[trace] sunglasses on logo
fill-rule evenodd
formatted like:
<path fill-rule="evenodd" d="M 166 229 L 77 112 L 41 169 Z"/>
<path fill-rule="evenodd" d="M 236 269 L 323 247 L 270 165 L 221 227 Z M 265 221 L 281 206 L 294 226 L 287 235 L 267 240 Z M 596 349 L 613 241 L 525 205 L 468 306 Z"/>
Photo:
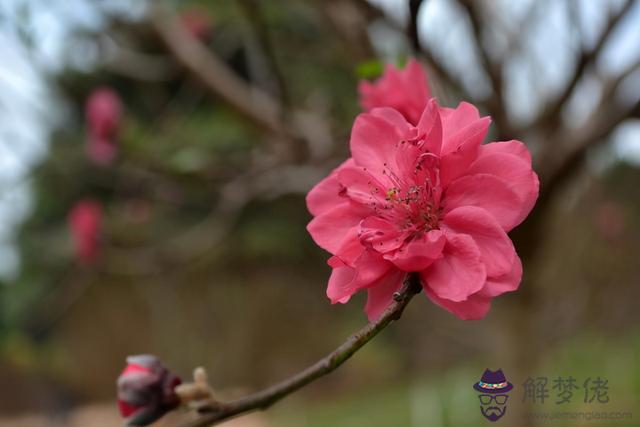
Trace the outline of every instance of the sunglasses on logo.
<path fill-rule="evenodd" d="M 483 395 L 479 395 L 479 397 L 481 404 L 486 405 L 490 404 L 493 401 L 497 402 L 496 403 L 501 405 L 506 403 L 508 398 L 508 395 L 497 395 L 481 394 Z"/>

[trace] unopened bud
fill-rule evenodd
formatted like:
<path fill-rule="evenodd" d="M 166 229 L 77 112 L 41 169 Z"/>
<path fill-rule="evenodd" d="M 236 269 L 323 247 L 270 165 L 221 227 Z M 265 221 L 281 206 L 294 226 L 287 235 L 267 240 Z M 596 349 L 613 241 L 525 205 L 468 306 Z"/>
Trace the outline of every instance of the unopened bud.
<path fill-rule="evenodd" d="M 118 402 L 121 414 L 125 419 L 125 424 L 131 426 L 143 426 L 148 425 L 179 405 L 179 400 L 174 390 L 181 382 L 180 378 L 168 371 L 159 359 L 152 355 L 137 355 L 127 357 L 127 365 L 120 375 L 117 381 Z"/>

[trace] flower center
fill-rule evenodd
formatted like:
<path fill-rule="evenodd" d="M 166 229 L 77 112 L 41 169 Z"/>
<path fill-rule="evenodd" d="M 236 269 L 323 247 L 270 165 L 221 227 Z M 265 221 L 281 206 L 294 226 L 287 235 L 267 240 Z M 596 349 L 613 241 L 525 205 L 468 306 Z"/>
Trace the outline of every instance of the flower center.
<path fill-rule="evenodd" d="M 421 185 L 412 185 L 403 189 L 400 187 L 392 187 L 387 190 L 383 209 L 377 213 L 385 219 L 398 225 L 399 228 L 404 231 L 414 231 L 416 234 L 438 228 L 441 211 L 438 201 L 439 197 L 436 193 L 440 190 L 429 183 Z"/>
<path fill-rule="evenodd" d="M 424 153 L 419 155 L 409 170 L 400 172 L 402 176 L 390 169 L 385 162 L 383 172 L 391 185 L 384 192 L 384 203 L 375 206 L 376 214 L 389 222 L 394 223 L 403 231 L 408 231 L 413 234 L 418 234 L 438 228 L 442 213 L 441 198 L 442 192 L 439 180 L 439 159 L 431 153 Z"/>

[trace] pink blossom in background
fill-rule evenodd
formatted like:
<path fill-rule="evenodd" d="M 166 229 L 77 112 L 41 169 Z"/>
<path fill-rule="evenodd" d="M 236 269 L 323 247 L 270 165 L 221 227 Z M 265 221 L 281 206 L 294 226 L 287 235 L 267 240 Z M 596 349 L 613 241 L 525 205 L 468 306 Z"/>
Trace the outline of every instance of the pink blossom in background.
<path fill-rule="evenodd" d="M 108 165 L 114 160 L 117 150 L 117 139 L 120 127 L 122 112 L 122 105 L 119 95 L 109 88 L 100 88 L 93 91 L 88 98 L 85 112 L 88 137 L 87 153 L 90 159 L 100 165 Z"/>
<path fill-rule="evenodd" d="M 87 101 L 86 108 L 86 119 L 89 133 L 92 138 L 112 140 L 116 138 L 119 128 L 121 119 L 122 109 L 120 98 L 116 92 L 109 88 L 104 87 L 95 90 L 91 93 Z"/>
<path fill-rule="evenodd" d="M 532 169 L 530 153 L 524 144 L 516 140 L 483 144 L 491 119 L 481 116 L 473 105 L 463 102 L 455 109 L 439 107 L 434 98 L 427 102 L 419 120 L 413 125 L 399 111 L 392 108 L 375 108 L 358 116 L 352 129 L 350 147 L 352 156 L 312 189 L 307 197 L 307 205 L 314 218 L 307 227 L 315 242 L 333 255 L 328 262 L 333 269 L 326 293 L 333 303 L 346 303 L 354 293 L 366 289 L 368 297 L 365 309 L 370 319 L 376 319 L 390 303 L 394 292 L 398 291 L 407 273 L 418 272 L 426 295 L 435 303 L 464 319 L 481 319 L 489 311 L 491 299 L 503 293 L 516 290 L 521 280 L 522 270 L 520 259 L 506 233 L 522 222 L 531 210 L 538 196 L 538 177 Z"/>
<path fill-rule="evenodd" d="M 210 15 L 207 10 L 195 7 L 186 10 L 180 14 L 180 20 L 187 31 L 190 34 L 195 38 L 203 42 L 207 42 L 211 38 L 212 30 L 212 20 Z"/>
<path fill-rule="evenodd" d="M 102 214 L 102 208 L 98 203 L 92 200 L 85 199 L 76 203 L 70 212 L 68 218 L 69 225 L 73 240 L 77 260 L 83 264 L 90 264 L 96 261 L 99 255 L 99 238 L 101 230 Z"/>
<path fill-rule="evenodd" d="M 403 115 L 407 121 L 414 125 L 418 123 L 427 102 L 431 97 L 426 74 L 419 63 L 415 59 L 411 59 L 403 70 L 399 70 L 388 64 L 385 69 L 384 75 L 373 83 L 361 81 L 358 87 L 361 107 L 366 111 L 380 107 L 390 107 L 395 109 Z"/>

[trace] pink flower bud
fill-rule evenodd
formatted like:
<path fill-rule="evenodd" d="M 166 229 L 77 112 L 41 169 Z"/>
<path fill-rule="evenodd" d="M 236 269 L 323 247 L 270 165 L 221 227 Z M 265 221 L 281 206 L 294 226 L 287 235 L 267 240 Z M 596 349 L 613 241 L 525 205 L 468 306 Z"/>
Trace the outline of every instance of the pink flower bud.
<path fill-rule="evenodd" d="M 121 119 L 122 107 L 120 98 L 116 92 L 109 88 L 100 88 L 93 91 L 88 98 L 86 105 L 86 117 L 90 139 L 104 139 L 113 140 L 117 135 Z"/>
<path fill-rule="evenodd" d="M 179 400 L 174 390 L 181 382 L 180 378 L 169 372 L 159 359 L 152 355 L 137 355 L 127 357 L 127 365 L 120 375 L 117 381 L 117 387 L 118 403 L 121 414 L 125 419 L 126 425 L 135 426 L 141 426 L 148 425 L 179 405 Z"/>
<path fill-rule="evenodd" d="M 69 214 L 68 221 L 74 243 L 77 260 L 84 264 L 90 264 L 96 260 L 99 255 L 99 236 L 101 228 L 102 212 L 101 206 L 93 200 L 85 199 L 76 203 Z"/>

